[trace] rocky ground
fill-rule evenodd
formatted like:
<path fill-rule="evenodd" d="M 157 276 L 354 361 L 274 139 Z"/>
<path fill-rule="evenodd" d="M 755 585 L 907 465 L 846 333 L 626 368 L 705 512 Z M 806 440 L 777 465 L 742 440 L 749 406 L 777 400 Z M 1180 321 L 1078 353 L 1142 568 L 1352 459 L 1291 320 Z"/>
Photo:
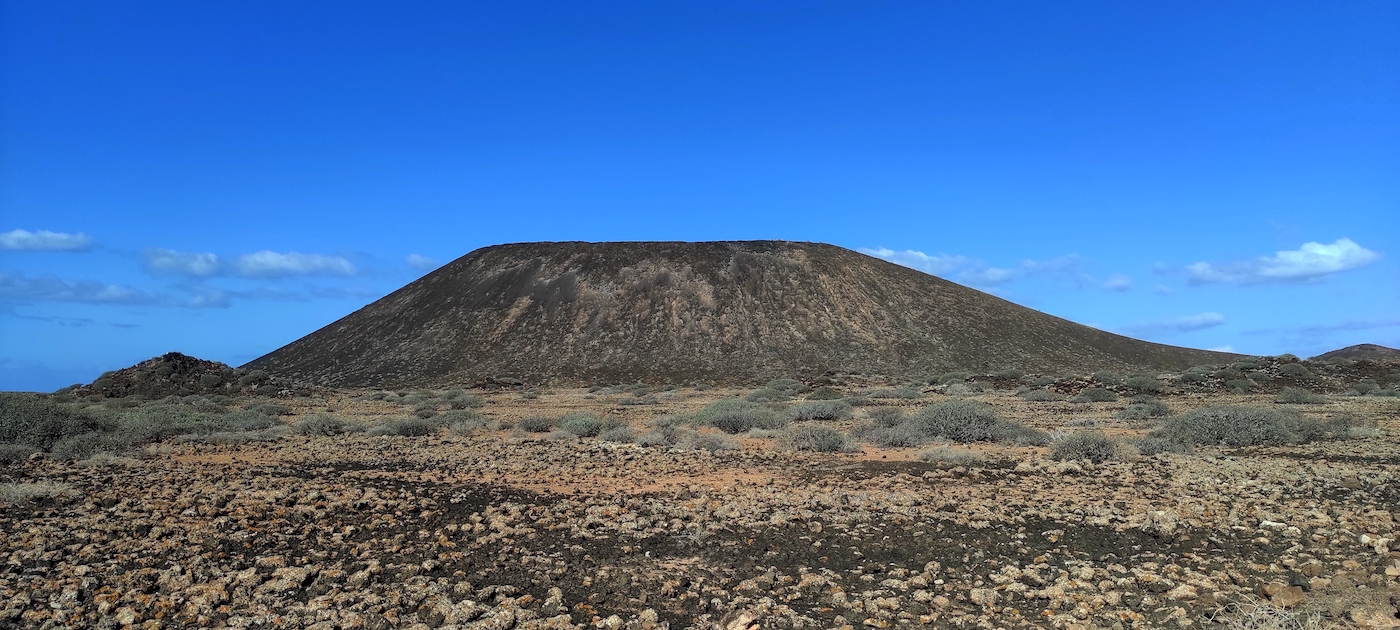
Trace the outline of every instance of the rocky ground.
<path fill-rule="evenodd" d="M 273 433 L 262 442 L 168 441 L 148 447 L 142 457 L 101 457 L 65 463 L 38 454 L 1 469 L 0 626 L 48 628 L 816 628 L 865 627 L 1050 628 L 1258 627 L 1250 620 L 1314 622 L 1314 627 L 1400 628 L 1400 404 L 1392 398 L 1335 395 L 1305 411 L 1320 418 L 1345 412 L 1378 423 L 1368 437 L 1284 447 L 1199 448 L 1191 455 L 1128 456 L 1117 462 L 1051 461 L 1045 447 L 976 446 L 981 459 L 964 464 L 920 461 L 917 449 L 862 448 L 852 453 L 791 453 L 760 432 L 736 440 L 734 450 L 692 450 L 499 429 L 415 437 Z M 509 425 L 527 417 L 584 409 L 642 428 L 659 415 L 692 413 L 708 402 L 747 392 L 680 389 L 652 394 L 639 405 L 633 394 L 579 391 L 482 393 L 484 417 Z M 1095 423 L 1119 438 L 1140 434 L 1144 425 L 1111 420 L 1127 403 L 1032 402 L 998 391 L 972 394 L 1008 417 L 1048 431 Z M 314 413 L 331 413 L 371 425 L 403 411 L 364 392 L 340 391 L 277 401 L 292 408 L 285 425 Z M 1273 405 L 1272 397 L 1218 394 L 1167 398 L 1174 412 L 1212 404 Z M 837 425 L 848 429 L 882 406 L 920 407 L 941 398 L 932 393 L 921 399 L 873 399 Z"/>

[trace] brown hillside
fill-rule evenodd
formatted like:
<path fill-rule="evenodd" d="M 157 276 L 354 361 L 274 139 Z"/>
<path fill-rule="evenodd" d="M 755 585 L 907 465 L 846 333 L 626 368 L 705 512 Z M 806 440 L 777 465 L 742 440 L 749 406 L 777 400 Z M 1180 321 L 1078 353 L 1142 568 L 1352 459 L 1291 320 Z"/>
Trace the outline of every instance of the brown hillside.
<path fill-rule="evenodd" d="M 1314 361 L 1336 361 L 1359 360 L 1382 361 L 1400 361 L 1400 350 L 1374 344 L 1357 344 L 1318 355 L 1309 360 Z"/>
<path fill-rule="evenodd" d="M 478 249 L 342 319 L 244 366 L 277 375 L 329 386 L 414 386 L 475 382 L 485 378 L 510 376 L 527 382 L 746 381 L 837 372 L 925 376 L 942 371 L 1010 367 L 1047 373 L 1094 370 L 1178 370 L 1197 364 L 1226 362 L 1235 355 L 1148 343 L 1075 324 L 927 274 L 832 245 L 776 241 L 735 242 L 521 243 Z"/>

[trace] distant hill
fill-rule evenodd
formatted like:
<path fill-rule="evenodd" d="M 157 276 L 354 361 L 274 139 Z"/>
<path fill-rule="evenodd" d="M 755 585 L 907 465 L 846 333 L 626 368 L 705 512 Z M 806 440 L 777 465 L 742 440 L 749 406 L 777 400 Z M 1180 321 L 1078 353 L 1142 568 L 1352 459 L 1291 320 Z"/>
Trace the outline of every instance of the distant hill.
<path fill-rule="evenodd" d="M 1107 369 L 1122 371 L 1180 370 L 1193 365 L 1228 362 L 1237 355 L 1148 343 L 1080 325 L 899 265 L 832 245 L 779 241 L 706 242 L 520 243 L 478 249 L 348 316 L 244 366 L 281 377 L 323 385 L 385 387 L 466 384 L 494 377 L 511 377 L 532 383 L 687 382 L 751 382 L 779 376 L 810 376 L 831 372 L 924 376 L 957 369 L 983 370 L 1010 367 L 1045 373 Z"/>
<path fill-rule="evenodd" d="M 71 394 L 84 396 L 121 397 L 136 395 L 148 398 L 158 398 L 172 395 L 181 396 L 196 394 L 221 394 L 228 395 L 251 394 L 272 395 L 281 392 L 305 390 L 304 386 L 271 377 L 261 372 L 232 368 L 222 363 L 199 359 L 176 352 L 171 352 L 119 370 L 107 372 L 89 384 L 66 389 Z"/>
<path fill-rule="evenodd" d="M 1325 353 L 1312 357 L 1310 361 L 1334 361 L 1357 360 L 1388 361 L 1400 361 L 1400 350 L 1374 344 L 1357 344 Z"/>

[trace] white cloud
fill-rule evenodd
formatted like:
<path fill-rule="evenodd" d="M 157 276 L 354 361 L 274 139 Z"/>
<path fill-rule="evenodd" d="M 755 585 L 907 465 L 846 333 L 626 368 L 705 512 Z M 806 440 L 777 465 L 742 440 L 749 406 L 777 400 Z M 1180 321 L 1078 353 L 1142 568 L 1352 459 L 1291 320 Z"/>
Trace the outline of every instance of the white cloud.
<path fill-rule="evenodd" d="M 1157 284 L 1153 289 L 1153 293 L 1164 296 L 1174 294 L 1175 290 L 1165 285 L 1161 284 Z"/>
<path fill-rule="evenodd" d="M 220 272 L 222 268 L 218 256 L 212 253 L 202 253 L 180 252 L 168 249 L 152 248 L 145 251 L 145 266 L 150 272 L 201 277 L 208 277 Z"/>
<path fill-rule="evenodd" d="M 1111 291 L 1126 291 L 1130 289 L 1132 282 L 1130 277 L 1124 274 L 1112 274 L 1103 284 L 1104 288 Z"/>
<path fill-rule="evenodd" d="M 957 276 L 959 281 L 970 285 L 987 286 L 996 286 L 1013 280 L 1018 274 L 1013 270 L 989 267 L 965 271 Z"/>
<path fill-rule="evenodd" d="M 958 255 L 948 255 L 944 254 L 930 255 L 914 250 L 896 251 L 880 247 L 878 248 L 858 248 L 860 252 L 904 266 L 923 271 L 935 275 L 942 275 L 951 272 L 969 262 L 968 258 Z"/>
<path fill-rule="evenodd" d="M 1232 353 L 1236 353 L 1238 351 L 1231 345 L 1226 343 L 1226 345 L 1214 347 L 1208 349 L 1212 351 Z"/>
<path fill-rule="evenodd" d="M 1331 274 L 1363 267 L 1379 259 L 1380 254 L 1366 249 L 1347 238 L 1341 238 L 1330 244 L 1312 242 L 1304 243 L 1299 249 L 1279 251 L 1272 256 L 1264 256 L 1252 260 L 1218 264 L 1198 262 L 1185 266 L 1190 284 L 1223 283 L 1258 284 L 1272 282 L 1291 282 L 1316 280 Z"/>
<path fill-rule="evenodd" d="M 166 297 L 132 287 L 85 280 L 69 280 L 53 277 L 32 277 L 0 271 L 0 301 L 25 303 L 40 302 L 63 302 L 116 305 L 156 304 L 163 301 Z"/>
<path fill-rule="evenodd" d="M 347 276 L 354 275 L 356 268 L 350 261 L 340 257 L 315 254 L 304 254 L 296 252 L 280 253 L 265 250 L 256 253 L 244 255 L 237 260 L 236 269 L 240 275 L 256 277 L 281 277 L 301 275 L 336 275 Z"/>
<path fill-rule="evenodd" d="M 1225 322 L 1225 318 L 1222 314 L 1214 312 L 1206 312 L 1197 314 L 1170 319 L 1130 325 L 1119 328 L 1119 332 L 1131 335 L 1162 335 L 1182 333 L 1209 328 L 1221 325 Z"/>
<path fill-rule="evenodd" d="M 437 267 L 438 263 L 435 259 L 417 254 L 411 254 L 406 257 L 406 262 L 410 267 L 421 270 L 428 270 Z"/>
<path fill-rule="evenodd" d="M 16 229 L 8 232 L 0 233 L 0 249 L 18 250 L 80 251 L 88 248 L 92 243 L 92 239 L 84 233 L 71 234 L 41 230 L 34 232 L 21 229 Z"/>

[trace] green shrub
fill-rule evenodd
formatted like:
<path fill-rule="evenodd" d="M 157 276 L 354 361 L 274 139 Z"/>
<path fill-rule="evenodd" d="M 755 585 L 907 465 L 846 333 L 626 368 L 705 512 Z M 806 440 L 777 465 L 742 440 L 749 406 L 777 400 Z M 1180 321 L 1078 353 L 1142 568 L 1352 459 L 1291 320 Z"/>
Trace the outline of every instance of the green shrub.
<path fill-rule="evenodd" d="M 1147 436 L 1132 442 L 1133 446 L 1141 453 L 1148 456 L 1166 453 L 1187 455 L 1194 453 L 1194 448 L 1191 443 L 1173 440 L 1161 437 Z"/>
<path fill-rule="evenodd" d="M 1299 416 L 1268 409 L 1234 406 L 1220 406 L 1198 409 L 1170 418 L 1148 436 L 1181 443 L 1238 447 L 1258 445 L 1286 445 L 1303 441 L 1305 437 L 1316 433 L 1313 427 L 1318 423 L 1304 419 Z"/>
<path fill-rule="evenodd" d="M 1310 379 L 1316 376 L 1305 366 L 1299 363 L 1290 363 L 1279 367 L 1279 374 L 1283 376 L 1298 379 Z"/>
<path fill-rule="evenodd" d="M 941 438 L 962 443 L 983 441 L 1025 444 L 1043 444 L 1049 438 L 1043 432 L 1000 418 L 990 406 L 977 402 L 962 400 L 950 400 L 926 407 L 909 421 L 910 425 L 924 435 L 933 438 Z"/>
<path fill-rule="evenodd" d="M 1276 398 L 1275 402 L 1281 404 L 1321 404 L 1326 403 L 1326 397 L 1305 389 L 1293 387 L 1284 387 Z"/>
<path fill-rule="evenodd" d="M 0 444 L 0 465 L 10 465 L 24 461 L 30 456 L 41 450 L 28 444 L 7 444 Z"/>
<path fill-rule="evenodd" d="M 811 401 L 797 405 L 788 410 L 788 416 L 791 420 L 800 421 L 810 421 L 814 420 L 829 421 L 844 419 L 851 417 L 851 406 L 847 403 L 837 400 L 823 400 L 821 401 Z"/>
<path fill-rule="evenodd" d="M 1019 394 L 1020 397 L 1028 401 L 1037 402 L 1052 402 L 1065 400 L 1064 396 L 1047 389 L 1029 389 Z"/>
<path fill-rule="evenodd" d="M 275 419 L 264 414 L 248 410 L 240 410 L 227 413 L 219 424 L 222 429 L 228 431 L 255 431 L 270 428 L 276 423 Z"/>
<path fill-rule="evenodd" d="M 42 481 L 30 483 L 10 483 L 0 484 L 0 502 L 14 504 L 18 504 L 39 499 L 55 499 L 76 494 L 74 490 L 67 484 L 49 481 Z"/>
<path fill-rule="evenodd" d="M 1178 376 L 1178 382 L 1190 384 L 1205 382 L 1209 377 L 1208 373 L 1203 373 L 1191 371 L 1187 371 Z"/>
<path fill-rule="evenodd" d="M 524 418 L 516 423 L 516 428 L 531 433 L 545 433 L 553 430 L 556 425 L 556 421 L 552 418 L 533 416 Z"/>
<path fill-rule="evenodd" d="M 1166 404 L 1156 399 L 1148 397 L 1135 397 L 1127 408 L 1118 412 L 1117 417 L 1123 420 L 1143 420 L 1170 415 L 1170 410 Z"/>
<path fill-rule="evenodd" d="M 907 423 L 900 424 L 893 426 L 885 426 L 872 422 L 859 426 L 855 431 L 857 436 L 877 446 L 884 448 L 902 448 L 919 446 L 928 442 L 929 438 L 916 428 Z"/>
<path fill-rule="evenodd" d="M 827 425 L 816 423 L 799 423 L 788 426 L 779 438 L 779 443 L 783 448 L 796 451 L 819 452 L 848 452 L 855 449 L 853 442 L 850 437 Z"/>
<path fill-rule="evenodd" d="M 253 405 L 245 409 L 269 416 L 277 416 L 290 415 L 292 412 L 291 408 L 281 404 L 266 402 Z"/>
<path fill-rule="evenodd" d="M 201 376 L 199 380 L 202 387 L 209 388 L 217 387 L 223 382 L 223 378 L 218 374 L 209 373 Z"/>
<path fill-rule="evenodd" d="M 659 429 L 646 432 L 637 436 L 634 441 L 638 445 L 647 447 L 668 446 L 675 444 L 676 440 L 676 431 L 673 429 Z"/>
<path fill-rule="evenodd" d="M 605 419 L 589 412 L 576 412 L 561 417 L 557 423 L 558 428 L 579 437 L 596 437 L 604 431 L 619 426 L 619 422 L 614 419 Z"/>
<path fill-rule="evenodd" d="M 776 379 L 768 383 L 764 388 L 785 393 L 790 396 L 795 396 L 808 390 L 801 382 L 793 379 Z"/>
<path fill-rule="evenodd" d="M 728 434 L 742 434 L 754 428 L 767 429 L 776 429 L 786 424 L 786 418 L 770 409 L 742 401 L 732 400 L 721 400 L 709 405 L 696 414 L 697 421 L 714 427 Z"/>
<path fill-rule="evenodd" d="M 941 445 L 929 448 L 919 453 L 918 457 L 920 461 L 931 463 L 938 463 L 959 466 L 973 466 L 985 463 L 987 459 L 984 455 L 969 449 Z"/>
<path fill-rule="evenodd" d="M 637 432 L 629 426 L 623 425 L 608 429 L 599 434 L 599 439 L 603 441 L 621 443 L 631 443 L 637 438 Z"/>
<path fill-rule="evenodd" d="M 893 427 L 904 423 L 908 419 L 903 409 L 896 407 L 877 407 L 867 411 L 867 415 L 873 424 L 884 427 Z"/>
<path fill-rule="evenodd" d="M 792 397 L 787 393 L 782 391 L 765 388 L 754 391 L 745 397 L 745 401 L 756 403 L 764 403 L 783 402 L 788 400 Z"/>
<path fill-rule="evenodd" d="M 1225 386 L 1228 391 L 1235 393 L 1247 393 L 1253 389 L 1258 385 L 1254 381 L 1247 379 L 1233 379 L 1225 382 Z"/>
<path fill-rule="evenodd" d="M 830 386 L 820 386 L 806 396 L 806 400 L 836 400 L 845 397 L 839 390 Z"/>
<path fill-rule="evenodd" d="M 994 372 L 993 376 L 999 379 L 1010 380 L 1016 380 L 1021 378 L 1024 374 L 1021 370 L 1013 368 L 1009 368 Z"/>
<path fill-rule="evenodd" d="M 1077 395 L 1070 399 L 1071 402 L 1078 403 L 1101 402 L 1110 402 L 1118 400 L 1118 394 L 1104 388 L 1094 387 L 1085 389 Z"/>
<path fill-rule="evenodd" d="M 53 459 L 70 461 L 74 461 L 86 459 L 98 453 L 119 453 L 127 451 L 140 443 L 120 433 L 110 432 L 94 432 L 66 437 L 55 442 L 50 449 L 50 455 Z"/>
<path fill-rule="evenodd" d="M 1118 443 L 1099 430 L 1087 430 L 1076 432 L 1056 440 L 1050 448 L 1049 457 L 1055 460 L 1087 460 L 1097 463 L 1116 460 L 1122 458 Z"/>
<path fill-rule="evenodd" d="M 293 430 L 299 434 L 307 436 L 332 436 L 344 434 L 354 431 L 355 427 L 341 419 L 330 415 L 318 414 L 299 419 L 293 426 Z"/>
<path fill-rule="evenodd" d="M 1381 388 L 1373 379 L 1365 378 L 1352 385 L 1352 389 L 1359 394 L 1363 395 L 1372 394 Z"/>
<path fill-rule="evenodd" d="M 1029 376 L 1022 379 L 1022 380 L 1027 386 L 1035 388 L 1044 387 L 1054 384 L 1057 380 L 1055 378 L 1048 376 Z"/>
<path fill-rule="evenodd" d="M 922 393 L 917 387 L 909 386 L 901 386 L 896 388 L 889 388 L 873 390 L 867 394 L 867 398 L 882 399 L 903 399 L 910 400 L 917 399 L 922 397 Z"/>
<path fill-rule="evenodd" d="M 50 449 L 55 442 L 65 438 L 101 430 L 108 428 L 108 424 L 88 414 L 80 413 L 56 404 L 38 395 L 12 392 L 0 392 L 0 443 L 22 444 L 45 450 Z"/>
<path fill-rule="evenodd" d="M 378 426 L 371 429 L 367 434 L 374 436 L 421 437 L 434 434 L 441 428 L 440 424 L 432 420 L 414 417 L 392 420 L 387 423 Z"/>
<path fill-rule="evenodd" d="M 963 382 L 972 377 L 972 374 L 968 372 L 962 372 L 958 371 L 945 373 L 938 376 L 933 379 L 930 384 L 945 385 L 951 384 L 957 382 Z"/>
<path fill-rule="evenodd" d="M 1159 394 L 1167 390 L 1162 384 L 1163 383 L 1154 377 L 1140 374 L 1136 376 L 1129 376 L 1122 384 L 1129 387 L 1146 394 Z"/>

